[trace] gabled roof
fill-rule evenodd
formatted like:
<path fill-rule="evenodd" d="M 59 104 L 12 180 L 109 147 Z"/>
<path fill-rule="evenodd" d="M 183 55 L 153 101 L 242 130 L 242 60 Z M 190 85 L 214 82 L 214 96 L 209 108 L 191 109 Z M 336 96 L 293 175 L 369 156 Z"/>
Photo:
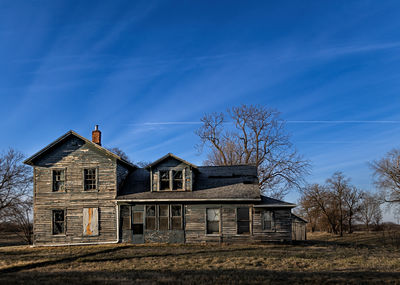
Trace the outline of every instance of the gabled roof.
<path fill-rule="evenodd" d="M 288 208 L 292 208 L 296 207 L 296 204 L 286 202 L 276 199 L 268 197 L 261 195 L 261 203 L 258 204 L 253 207 L 266 208 L 274 208 L 279 207 L 277 208 L 283 207 Z"/>
<path fill-rule="evenodd" d="M 197 169 L 197 166 L 193 164 L 192 164 L 187 161 L 183 159 L 178 157 L 171 153 L 168 153 L 159 159 L 150 164 L 145 167 L 147 169 L 149 169 L 154 166 L 167 159 L 168 158 L 173 158 L 192 167 Z"/>
<path fill-rule="evenodd" d="M 101 151 L 105 154 L 115 158 L 124 164 L 128 166 L 133 168 L 137 168 L 137 166 L 122 158 L 114 153 L 99 145 L 87 139 L 82 136 L 71 130 L 66 133 L 45 147 L 24 161 L 24 163 L 29 165 L 33 165 L 33 160 L 37 159 L 43 155 L 48 151 L 59 144 L 66 140 L 69 136 L 74 136 L 82 140 L 86 143 L 92 146 L 93 146 Z"/>
<path fill-rule="evenodd" d="M 291 215 L 293 220 L 293 218 L 296 219 L 297 219 L 305 223 L 308 223 L 308 221 L 292 213 Z"/>

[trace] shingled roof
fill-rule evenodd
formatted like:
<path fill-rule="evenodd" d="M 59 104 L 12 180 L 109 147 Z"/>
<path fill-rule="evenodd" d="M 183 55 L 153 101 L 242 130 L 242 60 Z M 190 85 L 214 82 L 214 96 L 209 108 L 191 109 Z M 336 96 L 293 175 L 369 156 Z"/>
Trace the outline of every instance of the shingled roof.
<path fill-rule="evenodd" d="M 71 130 L 66 133 L 45 147 L 24 161 L 24 163 L 29 165 L 33 165 L 35 160 L 41 157 L 48 152 L 58 145 L 59 145 L 69 138 L 73 136 L 78 138 L 91 146 L 96 148 L 106 155 L 111 156 L 130 168 L 137 168 L 137 166 L 122 158 L 116 154 L 97 144 L 87 139 L 75 132 Z"/>
<path fill-rule="evenodd" d="M 197 167 L 195 180 L 192 191 L 160 191 L 150 192 L 150 173 L 145 169 L 138 169 L 134 171 L 127 177 L 119 194 L 117 200 L 153 201 L 212 201 L 261 201 L 257 175 L 257 167 L 247 165 L 245 166 L 202 166 Z"/>

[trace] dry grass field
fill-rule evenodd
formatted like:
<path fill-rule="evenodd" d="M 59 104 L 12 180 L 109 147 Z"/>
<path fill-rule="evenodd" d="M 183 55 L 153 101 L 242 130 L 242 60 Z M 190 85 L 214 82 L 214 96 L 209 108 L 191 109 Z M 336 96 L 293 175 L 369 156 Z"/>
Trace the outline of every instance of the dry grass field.
<path fill-rule="evenodd" d="M 234 283 L 251 284 L 276 284 L 281 283 L 302 284 L 306 283 L 325 284 L 345 283 L 350 284 L 383 284 L 400 284 L 400 250 L 392 241 L 392 235 L 379 233 L 356 233 L 340 238 L 326 234 L 309 235 L 310 240 L 303 244 L 287 245 L 279 244 L 257 245 L 135 245 L 120 244 L 116 245 L 56 247 L 0 246 L 0 283 L 5 284 L 25 283 L 40 284 L 126 284 L 136 283 L 143 284 L 230 284 Z"/>

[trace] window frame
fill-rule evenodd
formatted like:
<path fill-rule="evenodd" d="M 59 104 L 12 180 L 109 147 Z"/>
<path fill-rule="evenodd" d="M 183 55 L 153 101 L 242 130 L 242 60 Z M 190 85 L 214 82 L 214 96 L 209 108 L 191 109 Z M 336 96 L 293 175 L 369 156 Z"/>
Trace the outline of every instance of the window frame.
<path fill-rule="evenodd" d="M 186 191 L 186 168 L 161 168 L 154 172 L 158 177 L 157 187 L 157 191 Z M 176 181 L 180 181 L 182 186 L 183 187 L 178 189 L 174 189 L 174 180 L 175 182 L 174 176 L 174 172 L 181 172 L 182 174 L 182 178 L 180 179 L 176 179 Z M 162 172 L 164 172 L 168 173 L 168 183 L 169 187 L 166 189 L 161 189 L 162 182 L 166 183 L 167 179 L 162 179 Z M 154 178 L 152 173 L 151 178 L 151 185 L 153 185 L 153 180 Z"/>
<path fill-rule="evenodd" d="M 276 230 L 276 222 L 275 211 L 271 210 L 263 210 L 261 213 L 261 218 L 262 230 L 265 232 L 275 232 Z M 271 218 L 271 227 L 270 229 L 266 229 L 265 226 L 265 222 L 264 215 L 267 213 L 272 213 L 270 214 Z"/>
<path fill-rule="evenodd" d="M 85 167 L 82 169 L 83 183 L 83 191 L 86 192 L 98 192 L 99 190 L 99 170 L 98 166 L 94 166 L 96 167 Z M 85 179 L 86 181 L 85 174 L 85 170 L 91 170 L 94 169 L 95 171 L 95 189 L 86 189 L 86 188 Z"/>
<path fill-rule="evenodd" d="M 66 168 L 52 168 L 51 171 L 51 182 L 52 180 L 51 187 L 51 192 L 54 193 L 62 193 L 66 192 L 66 175 L 67 173 Z M 64 173 L 64 179 L 63 190 L 59 190 L 55 191 L 54 188 L 55 182 L 56 182 L 54 178 L 54 173 L 55 171 L 63 171 Z"/>
<path fill-rule="evenodd" d="M 221 207 L 207 207 L 205 210 L 205 234 L 208 236 L 220 236 L 222 233 L 222 211 Z M 208 215 L 208 210 L 218 210 L 218 233 L 209 233 L 208 230 L 208 222 L 209 224 Z"/>
<path fill-rule="evenodd" d="M 147 204 L 149 205 L 145 205 L 144 214 L 145 212 L 145 224 L 144 229 L 147 230 L 157 230 L 158 226 L 157 225 L 157 208 L 158 208 L 156 204 Z M 148 218 L 154 218 L 154 228 L 150 229 L 148 227 Z M 154 207 L 154 216 L 148 216 L 147 213 L 147 207 Z"/>
<path fill-rule="evenodd" d="M 184 188 L 184 169 L 172 169 L 171 172 L 171 182 L 172 186 L 171 190 L 174 191 L 182 191 L 186 190 Z M 182 187 L 180 188 L 176 188 L 175 190 L 174 184 L 175 186 L 175 181 L 180 181 Z M 179 179 L 175 179 L 174 174 L 178 172 L 182 173 L 181 174 L 181 178 Z"/>
<path fill-rule="evenodd" d="M 158 177 L 159 181 L 158 186 L 158 191 L 171 191 L 171 170 L 169 169 L 160 169 L 158 172 Z M 168 181 L 168 189 L 161 189 L 161 187 L 163 180 L 166 181 Z M 162 172 L 164 172 L 168 173 L 168 179 L 162 179 L 161 171 Z"/>
<path fill-rule="evenodd" d="M 170 230 L 183 230 L 184 227 L 183 222 L 183 205 L 181 204 L 169 204 L 170 212 Z M 173 226 L 173 219 L 179 217 L 180 219 L 180 228 L 178 229 L 174 229 Z M 179 206 L 180 208 L 180 216 L 173 216 L 172 207 L 174 206 Z"/>
<path fill-rule="evenodd" d="M 158 214 L 156 218 L 158 226 L 157 225 L 156 230 L 163 231 L 169 231 L 172 226 L 170 219 L 171 218 L 170 209 L 170 205 L 168 204 L 157 204 L 157 206 Z M 166 218 L 167 222 L 167 228 L 165 229 L 161 229 L 161 218 Z M 167 216 L 161 216 L 160 206 L 161 208 L 162 206 L 167 207 Z"/>
<path fill-rule="evenodd" d="M 58 209 L 51 209 L 51 232 L 52 236 L 66 236 L 67 226 L 66 220 L 67 214 L 67 212 L 65 208 L 59 209 L 61 208 L 56 208 Z M 63 232 L 61 233 L 56 233 L 54 232 L 55 228 L 54 226 L 55 224 L 55 217 L 54 213 L 57 211 L 62 211 L 63 213 Z"/>
<path fill-rule="evenodd" d="M 252 235 L 252 207 L 248 206 L 240 206 L 236 207 L 236 234 L 241 236 L 242 235 Z M 249 219 L 247 220 L 239 220 L 238 213 L 238 209 L 242 209 L 240 208 L 247 208 L 249 213 Z M 249 232 L 239 233 L 239 227 L 238 223 L 241 222 L 248 222 L 249 226 Z"/>

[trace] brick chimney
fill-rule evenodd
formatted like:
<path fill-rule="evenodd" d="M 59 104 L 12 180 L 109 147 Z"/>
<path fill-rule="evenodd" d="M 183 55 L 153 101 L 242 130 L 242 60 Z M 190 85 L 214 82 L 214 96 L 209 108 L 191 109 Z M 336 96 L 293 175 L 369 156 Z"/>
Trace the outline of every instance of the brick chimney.
<path fill-rule="evenodd" d="M 92 131 L 92 142 L 93 142 L 101 146 L 101 133 L 98 129 L 98 125 L 95 125 L 95 129 L 96 130 Z"/>

